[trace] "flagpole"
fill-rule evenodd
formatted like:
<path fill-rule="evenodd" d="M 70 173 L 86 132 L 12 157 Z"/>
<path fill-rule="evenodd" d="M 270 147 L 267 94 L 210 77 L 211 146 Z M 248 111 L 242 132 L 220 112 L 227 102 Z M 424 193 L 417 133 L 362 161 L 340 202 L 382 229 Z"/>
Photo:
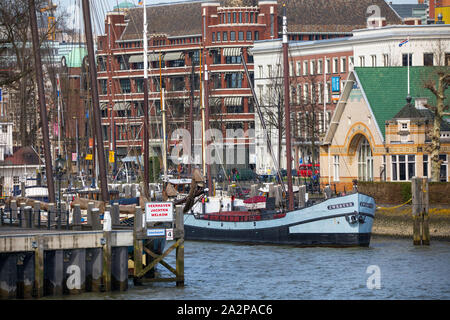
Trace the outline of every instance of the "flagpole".
<path fill-rule="evenodd" d="M 408 80 L 407 78 L 408 92 L 408 97 L 410 94 L 410 57 L 409 50 L 407 54 L 408 60 L 407 66 L 408 66 L 407 70 Z M 409 35 L 408 37 L 408 44 L 409 42 Z"/>

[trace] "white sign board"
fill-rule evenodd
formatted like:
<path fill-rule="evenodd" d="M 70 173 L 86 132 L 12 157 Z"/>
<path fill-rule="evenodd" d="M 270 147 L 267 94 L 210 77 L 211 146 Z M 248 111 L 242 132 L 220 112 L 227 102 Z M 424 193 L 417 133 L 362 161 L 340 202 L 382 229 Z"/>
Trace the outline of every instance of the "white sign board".
<path fill-rule="evenodd" d="M 169 241 L 174 240 L 173 229 L 166 229 L 166 240 Z"/>
<path fill-rule="evenodd" d="M 166 233 L 165 229 L 148 229 L 147 232 L 147 236 L 150 237 L 164 237 Z"/>
<path fill-rule="evenodd" d="M 146 203 L 145 208 L 146 223 L 147 222 L 172 222 L 173 220 L 173 203 L 171 202 L 162 202 L 158 203 L 154 202 L 149 202 L 151 203 Z"/>

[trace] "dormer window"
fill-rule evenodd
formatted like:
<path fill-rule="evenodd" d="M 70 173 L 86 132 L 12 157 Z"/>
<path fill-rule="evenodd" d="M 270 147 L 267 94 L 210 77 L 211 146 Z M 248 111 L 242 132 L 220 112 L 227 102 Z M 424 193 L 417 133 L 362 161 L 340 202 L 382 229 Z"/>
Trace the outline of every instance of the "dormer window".
<path fill-rule="evenodd" d="M 401 131 L 408 131 L 409 129 L 409 121 L 403 120 L 405 121 L 399 121 L 398 124 L 398 130 Z"/>
<path fill-rule="evenodd" d="M 402 122 L 401 127 L 403 130 L 407 130 L 408 128 L 408 124 L 407 123 L 403 123 Z"/>

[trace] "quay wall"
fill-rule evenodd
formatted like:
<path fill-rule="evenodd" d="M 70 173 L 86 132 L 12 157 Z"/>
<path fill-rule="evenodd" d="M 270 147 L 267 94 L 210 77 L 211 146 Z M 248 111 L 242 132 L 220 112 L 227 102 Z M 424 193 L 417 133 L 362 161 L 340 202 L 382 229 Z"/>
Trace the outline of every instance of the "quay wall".
<path fill-rule="evenodd" d="M 358 189 L 359 191 L 368 195 L 374 197 L 376 203 L 391 204 L 401 204 L 407 201 L 411 198 L 411 182 L 358 182 Z M 450 205 L 450 182 L 429 182 L 429 197 L 430 205 Z"/>
<path fill-rule="evenodd" d="M 385 236 L 399 238 L 406 238 L 413 239 L 413 224 L 412 209 L 410 204 L 397 208 L 393 205 L 387 204 L 377 204 L 377 207 L 383 208 L 383 210 L 378 209 L 375 214 L 374 224 L 372 230 L 372 235 L 379 236 Z M 430 205 L 429 214 L 429 224 L 430 240 L 441 240 L 450 241 L 450 205 Z M 395 209 L 387 209 L 390 207 Z"/>

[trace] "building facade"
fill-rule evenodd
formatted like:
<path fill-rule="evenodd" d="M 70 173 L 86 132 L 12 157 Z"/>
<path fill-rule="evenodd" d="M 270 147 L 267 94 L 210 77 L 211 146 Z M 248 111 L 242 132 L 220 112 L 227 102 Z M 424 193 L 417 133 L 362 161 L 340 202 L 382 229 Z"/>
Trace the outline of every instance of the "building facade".
<path fill-rule="evenodd" d="M 161 88 L 165 88 L 164 97 L 168 113 L 168 124 L 169 150 L 178 142 L 170 138 L 173 131 L 178 128 L 190 128 L 190 120 L 200 121 L 201 106 L 200 101 L 202 81 L 206 68 L 209 76 L 208 85 L 209 127 L 220 130 L 225 138 L 221 146 L 233 147 L 235 156 L 244 152 L 242 168 L 255 166 L 256 158 L 254 138 L 243 135 L 228 138 L 226 130 L 246 132 L 255 128 L 255 106 L 249 84 L 254 81 L 256 70 L 251 49 L 257 40 L 272 40 L 280 38 L 281 1 L 243 1 L 195 1 L 147 6 L 148 25 L 149 67 L 150 145 L 154 154 L 161 155 Z M 126 12 L 111 12 L 107 14 L 105 25 L 105 35 L 99 36 L 97 53 L 101 108 L 106 148 L 115 148 L 119 159 L 133 152 L 140 154 L 142 149 L 143 61 L 142 27 L 143 8 L 131 8 Z M 328 1 L 316 1 L 304 0 L 287 3 L 290 28 L 289 37 L 297 40 L 328 39 L 350 35 L 352 29 L 365 26 L 364 11 L 373 1 L 337 1 L 331 5 Z M 355 5 L 363 12 L 349 23 L 345 17 L 345 10 L 353 10 Z M 391 21 L 401 21 L 383 1 L 376 1 L 388 15 Z M 249 68 L 250 80 L 245 76 L 241 60 L 241 52 Z M 327 17 L 332 6 L 338 17 Z M 319 18 L 311 13 L 318 10 L 323 14 Z M 194 116 L 189 117 L 191 108 Z"/>
<path fill-rule="evenodd" d="M 424 107 L 426 104 L 435 105 L 435 98 L 429 90 L 424 88 L 424 81 L 431 80 L 437 82 L 436 67 L 410 67 L 410 99 L 405 100 L 408 94 L 408 67 L 385 67 L 363 68 L 356 67 L 350 74 L 344 86 L 342 96 L 332 117 L 331 123 L 320 149 L 321 173 L 321 183 L 336 186 L 337 191 L 350 190 L 355 179 L 359 181 L 410 181 L 412 177 L 431 177 L 430 152 L 431 135 L 434 117 L 431 111 Z M 441 143 L 440 156 L 441 162 L 440 181 L 449 181 L 448 163 L 450 152 L 450 123 L 444 119 L 441 124 Z"/>
<path fill-rule="evenodd" d="M 289 44 L 291 106 L 293 123 L 294 167 L 301 163 L 319 161 L 319 144 L 329 126 L 331 117 L 343 92 L 349 73 L 356 67 L 384 67 L 407 66 L 409 61 L 410 66 L 450 66 L 450 25 L 386 25 L 381 27 L 370 27 L 353 31 L 353 36 L 326 40 L 299 42 L 292 40 Z M 280 40 L 257 41 L 253 49 L 255 69 L 255 89 L 259 98 L 263 105 L 269 105 L 264 109 L 270 114 L 276 113 L 276 105 L 273 97 L 274 87 L 281 85 L 282 70 L 277 69 L 281 62 L 282 51 Z M 265 173 L 269 170 L 273 170 L 273 164 L 267 151 L 259 120 L 255 120 L 258 154 L 256 167 L 259 173 Z M 276 135 L 273 149 L 278 152 L 277 144 L 278 140 Z M 409 36 L 409 41 L 401 45 L 400 44 Z M 285 164 L 286 159 L 282 157 L 280 163 Z M 316 151 L 312 148 L 313 137 Z M 281 155 L 285 154 L 283 145 Z M 269 75 L 271 69 L 276 71 Z M 266 100 L 271 97 L 271 102 Z"/>

